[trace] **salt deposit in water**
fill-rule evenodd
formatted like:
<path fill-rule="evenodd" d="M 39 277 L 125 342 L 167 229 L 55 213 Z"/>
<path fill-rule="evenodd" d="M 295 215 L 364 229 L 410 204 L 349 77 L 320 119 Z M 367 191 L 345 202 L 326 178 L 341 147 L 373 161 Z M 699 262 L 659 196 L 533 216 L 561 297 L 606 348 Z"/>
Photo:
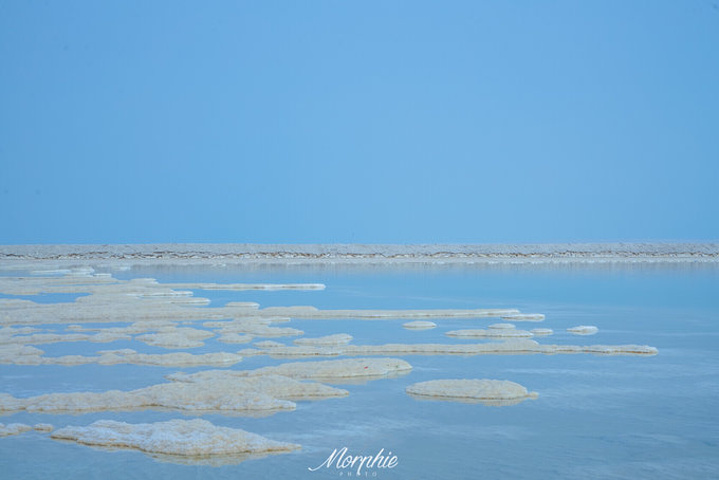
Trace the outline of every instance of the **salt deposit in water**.
<path fill-rule="evenodd" d="M 528 398 L 536 398 L 537 394 L 533 392 L 528 392 L 526 388 L 514 382 L 503 380 L 473 379 L 442 379 L 416 383 L 407 387 L 406 392 L 412 396 L 431 399 L 472 403 L 481 403 L 486 405 L 503 406 L 516 404 Z"/>

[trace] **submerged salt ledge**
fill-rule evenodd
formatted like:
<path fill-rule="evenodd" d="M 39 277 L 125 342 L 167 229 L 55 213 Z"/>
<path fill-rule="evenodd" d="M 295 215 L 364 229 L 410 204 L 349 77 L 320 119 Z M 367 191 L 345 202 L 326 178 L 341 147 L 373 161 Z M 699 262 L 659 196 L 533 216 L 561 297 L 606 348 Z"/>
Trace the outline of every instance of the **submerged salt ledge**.
<path fill-rule="evenodd" d="M 299 449 L 299 445 L 271 440 L 243 430 L 217 426 L 205 420 L 196 419 L 192 420 L 174 420 L 149 424 L 131 424 L 108 420 L 97 421 L 87 426 L 71 426 L 60 429 L 51 434 L 51 439 L 73 441 L 81 444 L 102 447 L 135 449 L 148 454 L 168 456 L 191 457 L 232 456 L 247 454 L 281 453 Z M 227 463 L 239 463 L 244 457 L 238 457 L 236 461 Z"/>
<path fill-rule="evenodd" d="M 528 398 L 537 398 L 537 394 L 516 383 L 504 380 L 470 379 L 454 379 L 448 380 L 442 379 L 416 383 L 407 387 L 406 392 L 412 396 L 439 400 L 481 403 L 488 405 L 501 406 L 516 404 Z"/>

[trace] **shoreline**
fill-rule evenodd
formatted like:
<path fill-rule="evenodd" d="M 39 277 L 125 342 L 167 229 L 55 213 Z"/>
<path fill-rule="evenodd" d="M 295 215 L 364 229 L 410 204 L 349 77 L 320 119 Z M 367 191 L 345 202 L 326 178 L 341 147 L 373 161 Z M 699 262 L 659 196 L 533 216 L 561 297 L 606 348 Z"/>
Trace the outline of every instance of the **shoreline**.
<path fill-rule="evenodd" d="M 283 265 L 426 264 L 525 264 L 612 263 L 719 263 L 719 243 L 565 243 L 543 244 L 421 244 L 413 245 L 379 244 L 167 244 L 43 245 L 0 245 L 0 265 L 9 266 L 43 263 L 66 266 L 84 262 L 129 266 L 174 265 Z"/>

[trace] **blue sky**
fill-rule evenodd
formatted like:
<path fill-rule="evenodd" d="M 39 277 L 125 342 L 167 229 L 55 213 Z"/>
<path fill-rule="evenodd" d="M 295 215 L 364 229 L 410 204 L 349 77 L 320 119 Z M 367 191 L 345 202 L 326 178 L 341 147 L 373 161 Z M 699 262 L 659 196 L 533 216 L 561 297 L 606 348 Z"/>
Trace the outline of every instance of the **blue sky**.
<path fill-rule="evenodd" d="M 447 243 L 682 240 L 719 240 L 719 7 L 716 1 L 333 1 L 193 2 L 169 1 L 0 1 L 0 243 L 282 242 Z"/>

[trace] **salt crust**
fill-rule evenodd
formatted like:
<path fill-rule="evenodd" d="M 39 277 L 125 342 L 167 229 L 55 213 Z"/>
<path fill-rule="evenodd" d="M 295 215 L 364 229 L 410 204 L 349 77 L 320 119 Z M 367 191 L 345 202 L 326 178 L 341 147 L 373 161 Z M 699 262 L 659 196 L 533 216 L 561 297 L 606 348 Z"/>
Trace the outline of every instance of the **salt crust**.
<path fill-rule="evenodd" d="M 497 323 L 490 325 L 486 328 L 496 330 L 515 329 L 516 327 L 515 325 L 508 323 Z"/>
<path fill-rule="evenodd" d="M 41 304 L 27 300 L 9 299 L 0 299 L 0 325 L 26 325 L 56 323 L 74 323 L 129 322 L 167 320 L 179 321 L 188 320 L 215 320 L 257 316 L 258 304 L 250 302 L 231 302 L 222 307 L 197 308 L 208 305 L 209 299 L 194 297 L 192 291 L 171 289 L 158 283 L 153 279 L 118 280 L 108 276 L 88 275 L 76 275 L 57 277 L 0 277 L 0 292 L 17 295 L 30 295 L 42 293 L 84 293 L 89 295 L 79 297 L 72 303 Z"/>
<path fill-rule="evenodd" d="M 220 335 L 216 340 L 222 343 L 235 344 L 243 344 L 251 342 L 255 337 L 252 335 L 242 335 L 237 333 L 231 332 L 233 333 L 225 333 Z"/>
<path fill-rule="evenodd" d="M 347 396 L 348 391 L 313 382 L 302 382 L 298 380 L 315 380 L 336 381 L 346 379 L 370 379 L 408 373 L 412 367 L 404 360 L 388 358 L 371 359 L 346 359 L 329 361 L 297 362 L 246 371 L 224 370 L 209 370 L 192 374 L 178 373 L 166 376 L 170 383 L 159 384 L 131 391 L 120 391 L 114 390 L 103 392 L 56 393 L 27 398 L 16 398 L 6 394 L 0 394 L 0 411 L 26 410 L 32 412 L 52 413 L 161 408 L 187 411 L 193 413 L 216 412 L 244 414 L 269 413 L 276 411 L 295 409 L 295 400 L 311 400 Z"/>
<path fill-rule="evenodd" d="M 425 329 L 431 329 L 436 327 L 437 325 L 436 323 L 429 321 L 424 321 L 418 320 L 420 321 L 414 321 L 408 322 L 403 324 L 403 327 L 407 329 L 414 329 L 418 330 Z"/>
<path fill-rule="evenodd" d="M 546 328 L 536 328 L 529 331 L 536 336 L 548 335 L 552 335 L 554 333 L 552 329 Z"/>
<path fill-rule="evenodd" d="M 282 453 L 300 449 L 299 445 L 275 441 L 243 430 L 217 426 L 203 419 L 183 420 L 176 420 L 146 424 L 131 424 L 108 420 L 97 421 L 87 426 L 70 426 L 56 430 L 50 437 L 57 440 L 73 441 L 81 444 L 99 447 L 135 449 L 154 456 L 160 455 L 162 459 L 172 461 L 171 457 L 181 457 L 203 463 L 212 457 L 225 457 L 225 464 L 239 463 L 248 454 Z"/>
<path fill-rule="evenodd" d="M 471 329 L 455 330 L 446 332 L 445 335 L 458 338 L 514 338 L 531 337 L 534 335 L 528 331 L 505 328 L 490 328 L 486 330 L 478 329 Z"/>
<path fill-rule="evenodd" d="M 314 319 L 400 319 L 423 318 L 475 318 L 498 317 L 519 312 L 514 309 L 443 309 L 421 310 L 320 310 L 311 306 L 292 306 L 290 307 L 268 307 L 258 311 L 262 315 L 271 315 L 288 316 L 293 318 Z"/>
<path fill-rule="evenodd" d="M 234 365 L 242 360 L 242 356 L 233 353 L 219 352 L 196 355 L 185 352 L 162 354 L 142 354 L 130 349 L 100 351 L 98 356 L 69 355 L 56 357 L 43 357 L 44 352 L 34 347 L 12 344 L 7 345 L 0 345 L 0 364 L 31 365 L 48 365 L 52 364 L 69 366 L 91 364 L 109 365 L 126 364 L 172 367 L 209 366 L 220 367 Z"/>
<path fill-rule="evenodd" d="M 140 341 L 152 346 L 156 346 L 166 348 L 192 348 L 204 346 L 204 342 L 202 340 L 213 337 L 215 334 L 209 331 L 185 327 L 183 327 L 157 333 L 145 334 L 135 337 L 135 340 Z"/>
<path fill-rule="evenodd" d="M 43 423 L 39 423 L 32 426 L 33 430 L 44 433 L 51 432 L 54 430 L 54 426 L 50 424 Z"/>
<path fill-rule="evenodd" d="M 512 405 L 520 402 L 528 398 L 536 398 L 537 394 L 533 392 L 528 392 L 526 388 L 514 382 L 503 380 L 473 379 L 442 379 L 416 383 L 407 387 L 406 392 L 412 396 L 441 400 L 475 403 L 482 403 L 488 405 L 499 406 Z"/>
<path fill-rule="evenodd" d="M 197 414 L 207 413 L 246 414 L 267 414 L 282 410 L 292 410 L 296 407 L 292 400 L 311 400 L 347 396 L 348 391 L 313 382 L 301 382 L 285 376 L 264 374 L 218 380 L 206 377 L 194 382 L 173 382 L 155 385 L 131 391 L 112 390 L 103 392 L 55 393 L 26 398 L 16 398 L 6 394 L 0 394 L 0 411 L 12 411 L 25 410 L 31 412 L 50 413 L 141 410 L 146 409 L 172 409 Z"/>
<path fill-rule="evenodd" d="M 0 423 L 0 437 L 16 435 L 29 431 L 33 429 L 31 426 L 19 423 L 12 423 L 7 425 Z"/>
<path fill-rule="evenodd" d="M 387 355 L 467 355 L 512 354 L 558 354 L 581 353 L 616 355 L 654 355 L 658 352 L 655 347 L 635 345 L 599 345 L 587 346 L 565 345 L 543 345 L 533 340 L 520 338 L 496 343 L 462 344 L 400 344 L 335 346 L 330 349 L 323 347 L 295 347 L 289 346 L 281 347 L 277 346 L 270 349 L 263 349 L 259 352 L 255 351 L 240 351 L 244 355 L 256 355 L 262 353 L 275 357 L 338 355 L 358 356 Z"/>
<path fill-rule="evenodd" d="M 578 335 L 592 335 L 598 333 L 598 328 L 595 326 L 577 326 L 566 329 L 567 331 L 573 334 Z"/>
<path fill-rule="evenodd" d="M 313 338 L 302 338 L 294 340 L 294 344 L 302 346 L 304 345 L 309 346 L 324 346 L 345 345 L 351 342 L 353 337 L 351 335 L 342 333 Z"/>
<path fill-rule="evenodd" d="M 404 245 L 320 244 L 311 245 L 225 244 L 174 244 L 123 245 L 0 245 L 0 257 L 4 269 L 65 269 L 76 266 L 77 261 L 127 270 L 134 265 L 181 265 L 212 266 L 241 265 L 264 263 L 289 264 L 306 263 L 355 264 L 460 263 L 467 264 L 578 263 L 715 262 L 719 257 L 719 243 L 629 243 L 501 244 L 467 245 L 451 244 Z"/>
<path fill-rule="evenodd" d="M 514 313 L 511 314 L 506 314 L 501 316 L 502 320 L 519 321 L 536 321 L 534 322 L 542 321 L 546 318 L 544 314 L 534 314 Z"/>
<path fill-rule="evenodd" d="M 206 283 L 179 283 L 175 284 L 162 284 L 168 288 L 176 289 L 209 290 L 234 291 L 259 290 L 323 290 L 327 287 L 323 284 L 318 283 L 310 284 L 228 284 Z"/>
<path fill-rule="evenodd" d="M 203 371 L 192 374 L 179 373 L 168 375 L 167 378 L 173 381 L 184 382 L 200 382 L 207 381 L 228 382 L 235 378 L 240 378 L 267 375 L 280 375 L 294 379 L 313 380 L 320 380 L 331 383 L 334 381 L 355 378 L 369 379 L 374 378 L 395 376 L 407 373 L 413 369 L 411 365 L 404 360 L 392 358 L 362 358 L 360 359 L 343 359 L 335 360 L 295 362 L 245 371 L 231 370 L 211 370 Z"/>
<path fill-rule="evenodd" d="M 107 343 L 120 340 L 129 340 L 132 338 L 128 335 L 110 332 L 101 332 L 94 335 L 80 334 L 35 333 L 28 335 L 4 335 L 0 331 L 0 344 L 8 344 L 13 343 L 23 345 L 33 345 L 68 342 L 77 342 L 84 341 L 98 343 Z"/>

